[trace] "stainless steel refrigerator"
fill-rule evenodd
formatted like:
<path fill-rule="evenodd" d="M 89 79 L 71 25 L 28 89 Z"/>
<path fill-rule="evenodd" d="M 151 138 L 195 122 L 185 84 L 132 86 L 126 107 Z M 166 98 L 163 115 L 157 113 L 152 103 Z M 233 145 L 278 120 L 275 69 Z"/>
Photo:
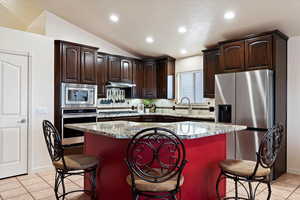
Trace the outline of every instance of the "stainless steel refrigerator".
<path fill-rule="evenodd" d="M 261 138 L 265 133 L 274 123 L 274 92 L 273 71 L 269 70 L 257 70 L 253 71 L 221 74 L 215 76 L 215 91 L 216 113 L 216 121 L 240 125 L 244 125 L 248 127 L 247 130 L 229 134 L 227 137 L 227 159 L 243 159 L 256 161 L 256 153 L 258 150 Z"/>

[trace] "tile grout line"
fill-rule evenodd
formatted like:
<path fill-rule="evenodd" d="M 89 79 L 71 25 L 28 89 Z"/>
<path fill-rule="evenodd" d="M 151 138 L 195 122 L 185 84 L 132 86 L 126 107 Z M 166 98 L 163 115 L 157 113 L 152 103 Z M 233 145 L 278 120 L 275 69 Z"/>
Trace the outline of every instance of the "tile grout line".
<path fill-rule="evenodd" d="M 290 199 L 288 198 L 291 197 L 293 193 L 295 193 L 296 190 L 300 188 L 300 185 L 299 185 L 287 196 L 286 200 Z"/>
<path fill-rule="evenodd" d="M 40 174 L 37 173 L 36 175 L 39 177 L 48 185 L 53 189 L 54 188 L 50 183 L 49 184 L 47 180 L 43 178 Z"/>
<path fill-rule="evenodd" d="M 17 176 L 16 178 L 17 180 L 20 184 L 27 192 L 33 199 L 34 200 L 36 199 L 34 197 L 31 193 L 26 187 L 18 178 Z"/>
<path fill-rule="evenodd" d="M 23 184 L 21 184 L 17 178 L 16 176 L 15 178 L 16 182 L 20 183 L 20 186 L 18 187 L 16 187 L 5 190 L 6 191 L 4 192 L 9 191 L 15 190 L 20 187 L 25 189 L 27 191 L 24 187 Z M 1 200 L 5 200 L 5 199 L 0 193 L 0 198 Z M 21 194 L 22 195 L 19 195 L 15 196 L 9 198 L 12 198 L 17 197 L 23 195 Z"/>

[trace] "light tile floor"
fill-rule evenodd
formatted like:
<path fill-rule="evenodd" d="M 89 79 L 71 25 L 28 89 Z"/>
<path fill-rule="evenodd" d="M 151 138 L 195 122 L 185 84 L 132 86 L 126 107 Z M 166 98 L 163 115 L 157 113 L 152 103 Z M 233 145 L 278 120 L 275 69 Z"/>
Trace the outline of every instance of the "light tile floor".
<path fill-rule="evenodd" d="M 3 200 L 55 200 L 55 196 L 53 190 L 55 172 L 51 170 L 29 175 L 21 176 L 5 179 L 0 180 L 0 199 Z M 272 183 L 272 200 L 300 200 L 300 175 L 289 174 L 285 174 L 276 181 Z M 66 181 L 66 189 L 69 191 L 79 189 L 83 187 L 83 178 L 80 176 L 71 176 Z M 267 189 L 265 185 L 260 185 L 258 189 L 256 200 L 265 200 L 267 197 Z M 86 200 L 90 198 L 83 194 L 74 193 L 66 199 L 71 200 Z M 234 195 L 234 186 L 232 181 L 228 180 L 227 191 L 227 195 L 230 196 Z M 245 197 L 245 193 L 240 185 L 239 190 L 239 194 Z"/>

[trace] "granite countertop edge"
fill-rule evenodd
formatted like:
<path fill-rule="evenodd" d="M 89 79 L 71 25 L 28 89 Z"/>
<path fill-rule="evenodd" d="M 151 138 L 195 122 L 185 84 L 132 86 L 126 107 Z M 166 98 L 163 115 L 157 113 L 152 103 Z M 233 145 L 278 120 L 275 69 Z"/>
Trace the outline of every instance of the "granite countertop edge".
<path fill-rule="evenodd" d="M 73 124 L 69 124 L 64 127 L 68 128 L 81 131 L 87 133 L 91 133 L 116 139 L 129 139 L 133 137 L 135 135 L 133 134 L 136 133 L 144 128 L 155 127 L 169 128 L 170 130 L 169 125 L 173 125 L 175 126 L 179 124 L 177 123 L 149 123 L 129 122 L 132 124 L 136 126 L 140 125 L 147 124 L 147 127 L 144 127 L 139 129 L 133 130 L 129 130 L 131 131 L 135 133 L 132 133 L 126 133 L 126 131 L 129 132 L 125 129 L 121 131 L 112 132 L 113 128 L 109 128 L 106 130 L 101 129 L 97 127 L 96 129 L 92 126 L 99 125 L 108 125 L 109 127 L 109 124 L 113 123 L 117 126 L 117 123 L 125 122 L 129 123 L 126 121 L 116 121 L 112 122 L 101 122 L 93 123 Z M 200 125 L 207 126 L 217 126 L 219 127 L 212 130 L 205 131 L 207 132 L 188 134 L 183 134 L 177 135 L 182 139 L 195 139 L 202 138 L 210 136 L 218 135 L 232 132 L 239 131 L 247 129 L 247 127 L 245 126 L 231 125 L 218 123 L 206 122 L 192 122 L 186 121 L 188 122 L 178 122 L 184 125 L 188 124 L 189 123 L 198 123 L 197 126 L 202 126 Z"/>

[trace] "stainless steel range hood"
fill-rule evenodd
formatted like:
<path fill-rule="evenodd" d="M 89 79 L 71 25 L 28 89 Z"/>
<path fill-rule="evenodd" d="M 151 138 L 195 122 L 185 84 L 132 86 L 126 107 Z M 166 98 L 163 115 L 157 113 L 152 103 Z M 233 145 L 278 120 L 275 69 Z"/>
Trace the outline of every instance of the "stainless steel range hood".
<path fill-rule="evenodd" d="M 109 88 L 129 88 L 136 87 L 136 84 L 127 83 L 123 82 L 115 82 L 109 81 L 106 83 L 106 87 Z"/>

